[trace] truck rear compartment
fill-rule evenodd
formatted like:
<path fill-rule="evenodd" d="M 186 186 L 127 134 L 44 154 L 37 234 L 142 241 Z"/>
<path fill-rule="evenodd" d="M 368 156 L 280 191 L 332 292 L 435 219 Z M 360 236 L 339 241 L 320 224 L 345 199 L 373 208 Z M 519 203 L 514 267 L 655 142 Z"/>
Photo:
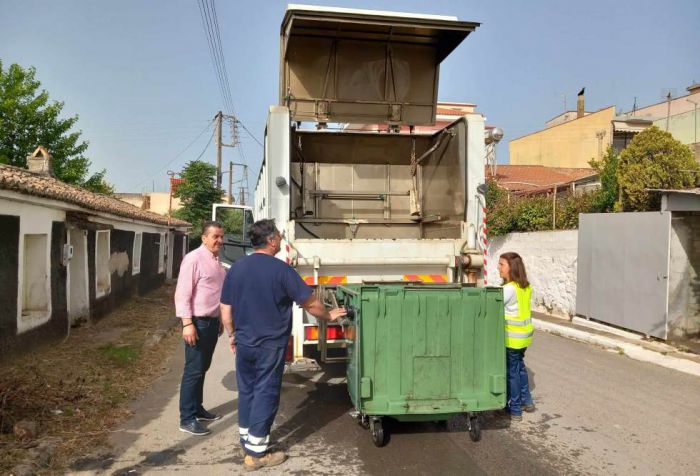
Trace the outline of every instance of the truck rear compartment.
<path fill-rule="evenodd" d="M 295 221 L 295 238 L 342 239 L 459 239 L 465 216 L 465 166 L 464 138 L 466 134 L 466 123 L 460 120 L 432 135 L 342 131 L 291 130 L 290 198 L 290 219 Z M 411 191 L 416 200 L 411 206 Z"/>

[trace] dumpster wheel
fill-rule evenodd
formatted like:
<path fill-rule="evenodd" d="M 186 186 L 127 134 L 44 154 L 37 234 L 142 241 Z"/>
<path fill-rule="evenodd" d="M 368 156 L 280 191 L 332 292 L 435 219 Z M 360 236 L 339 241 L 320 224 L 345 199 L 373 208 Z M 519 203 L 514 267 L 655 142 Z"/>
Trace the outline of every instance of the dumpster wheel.
<path fill-rule="evenodd" d="M 381 418 L 376 417 L 372 417 L 370 420 L 370 429 L 374 445 L 378 447 L 383 447 L 386 442 L 385 435 Z"/>
<path fill-rule="evenodd" d="M 468 414 L 469 427 L 469 431 L 470 439 L 474 442 L 480 441 L 481 437 L 481 425 L 480 420 L 478 415 L 473 413 Z"/>
<path fill-rule="evenodd" d="M 365 429 L 365 430 L 370 428 L 370 420 L 368 416 L 366 415 L 360 415 L 357 421 L 360 426 Z"/>

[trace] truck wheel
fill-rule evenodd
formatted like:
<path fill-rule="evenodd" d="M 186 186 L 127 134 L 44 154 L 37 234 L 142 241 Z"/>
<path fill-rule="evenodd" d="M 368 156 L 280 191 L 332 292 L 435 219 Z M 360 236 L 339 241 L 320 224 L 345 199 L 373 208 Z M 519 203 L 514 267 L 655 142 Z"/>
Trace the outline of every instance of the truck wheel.
<path fill-rule="evenodd" d="M 370 428 L 374 445 L 378 447 L 381 447 L 385 445 L 385 436 L 381 419 L 379 418 L 372 418 L 370 421 Z"/>
<path fill-rule="evenodd" d="M 481 437 L 481 431 L 480 420 L 477 415 L 470 415 L 469 420 L 469 431 L 470 439 L 474 442 L 480 441 Z"/>

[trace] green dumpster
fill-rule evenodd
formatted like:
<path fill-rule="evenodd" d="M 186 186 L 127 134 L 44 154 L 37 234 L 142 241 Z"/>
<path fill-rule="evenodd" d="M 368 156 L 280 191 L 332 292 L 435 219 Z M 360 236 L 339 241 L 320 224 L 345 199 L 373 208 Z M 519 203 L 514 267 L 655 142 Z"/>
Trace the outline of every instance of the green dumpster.
<path fill-rule="evenodd" d="M 502 289 L 465 287 L 458 284 L 432 285 L 398 285 L 380 284 L 338 286 L 335 298 L 348 309 L 348 317 L 343 320 L 348 347 L 347 384 L 358 422 L 370 429 L 375 446 L 383 446 L 386 440 L 381 418 L 390 417 L 400 421 L 437 421 L 446 420 L 458 414 L 467 414 L 472 441 L 481 439 L 478 412 L 503 408 L 506 402 L 505 346 Z"/>

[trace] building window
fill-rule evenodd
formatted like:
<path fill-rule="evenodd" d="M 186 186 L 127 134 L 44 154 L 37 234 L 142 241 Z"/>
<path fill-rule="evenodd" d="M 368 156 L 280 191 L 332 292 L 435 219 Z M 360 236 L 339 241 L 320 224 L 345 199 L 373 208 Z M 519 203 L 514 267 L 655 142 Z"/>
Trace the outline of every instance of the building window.
<path fill-rule="evenodd" d="M 45 320 L 50 314 L 50 293 L 48 251 L 48 234 L 24 234 L 24 243 L 22 310 L 22 317 L 31 320 Z"/>
<path fill-rule="evenodd" d="M 164 271 L 165 257 L 167 253 L 166 233 L 160 233 L 159 250 L 158 273 L 163 273 Z"/>
<path fill-rule="evenodd" d="M 132 257 L 132 274 L 134 275 L 140 273 L 141 256 L 142 242 L 142 232 L 136 232 L 134 236 L 133 248 Z"/>
<path fill-rule="evenodd" d="M 109 269 L 110 247 L 110 230 L 98 230 L 96 234 L 95 261 L 96 298 L 99 298 L 109 293 L 111 289 L 111 274 Z"/>

